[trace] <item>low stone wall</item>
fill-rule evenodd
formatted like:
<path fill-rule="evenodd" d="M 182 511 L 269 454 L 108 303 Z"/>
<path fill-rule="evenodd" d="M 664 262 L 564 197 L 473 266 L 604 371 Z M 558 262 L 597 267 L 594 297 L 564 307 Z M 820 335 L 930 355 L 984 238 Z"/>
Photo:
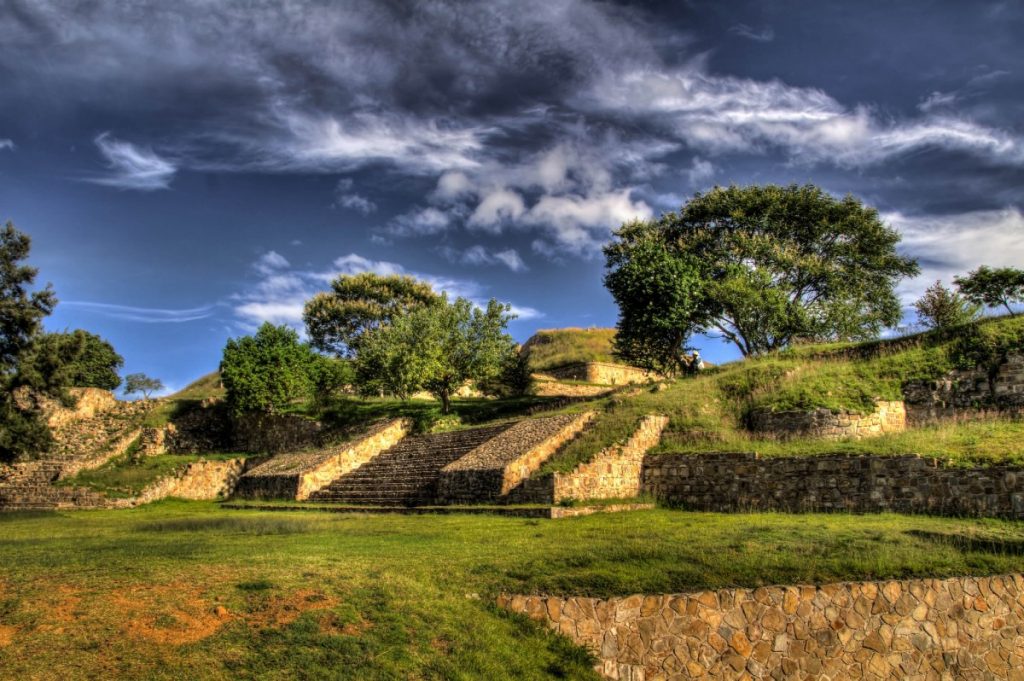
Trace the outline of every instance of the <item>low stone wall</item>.
<path fill-rule="evenodd" d="M 794 511 L 898 512 L 1014 518 L 1024 519 L 1024 468 L 1007 466 L 965 468 L 949 466 L 938 460 L 911 456 L 888 457 L 866 456 L 817 456 L 762 458 L 754 453 L 647 456 L 644 462 L 641 491 L 658 499 L 693 510 L 728 512 L 753 510 Z"/>
<path fill-rule="evenodd" d="M 230 496 L 246 467 L 246 459 L 238 458 L 224 461 L 201 461 L 188 464 L 186 468 L 176 475 L 163 478 L 147 487 L 136 497 L 127 501 L 126 505 L 133 506 L 143 504 L 170 497 L 194 500 L 213 500 Z"/>
<path fill-rule="evenodd" d="M 607 678 L 628 681 L 696 678 L 733 679 L 884 679 L 893 681 L 935 679 L 1024 679 L 1024 575 L 1013 574 L 1004 576 L 845 583 L 817 586 L 769 587 L 658 595 L 637 595 L 605 599 L 532 596 L 501 596 L 498 605 L 543 623 L 590 649 L 601 660 L 596 669 Z"/>
<path fill-rule="evenodd" d="M 906 427 L 906 410 L 902 401 L 879 401 L 872 413 L 863 415 L 850 412 L 833 412 L 829 409 L 821 408 L 810 411 L 755 412 L 749 416 L 749 429 L 756 433 L 784 439 L 792 437 L 812 437 L 832 440 L 849 439 L 860 439 L 892 432 L 902 432 Z"/>
<path fill-rule="evenodd" d="M 591 461 L 579 465 L 570 473 L 554 473 L 528 479 L 509 493 L 508 500 L 514 503 L 533 503 L 552 504 L 567 500 L 579 500 L 635 497 L 641 492 L 641 472 L 645 453 L 660 442 L 661 434 L 669 421 L 668 416 L 648 415 L 642 419 L 636 430 L 625 443 L 611 446 L 595 455 Z"/>
<path fill-rule="evenodd" d="M 498 499 L 517 486 L 566 443 L 578 435 L 594 417 L 593 411 L 577 415 L 565 415 L 523 420 L 442 469 L 438 487 L 438 497 L 441 503 L 476 503 Z"/>
<path fill-rule="evenodd" d="M 660 380 L 661 376 L 637 367 L 625 365 L 601 362 L 584 362 L 571 364 L 546 370 L 545 374 L 559 380 L 574 380 L 605 385 L 622 385 L 632 383 L 641 383 L 649 381 Z"/>
<path fill-rule="evenodd" d="M 138 440 L 142 433 L 142 429 L 136 429 L 128 432 L 115 441 L 109 448 L 84 458 L 70 459 L 62 462 L 60 473 L 57 479 L 61 480 L 73 477 L 82 471 L 97 468 L 111 460 L 126 453 L 131 446 Z"/>
<path fill-rule="evenodd" d="M 240 482 L 236 490 L 237 495 L 244 498 L 281 498 L 303 500 L 341 476 L 355 469 L 396 444 L 410 432 L 413 423 L 407 419 L 395 419 L 352 441 L 323 450 L 298 452 L 276 456 L 248 471 Z"/>
<path fill-rule="evenodd" d="M 234 420 L 233 446 L 241 451 L 256 453 L 275 453 L 293 451 L 313 446 L 320 443 L 324 428 L 320 422 L 296 415 L 286 414 L 252 414 L 238 417 Z"/>
<path fill-rule="evenodd" d="M 929 381 L 918 380 L 905 383 L 902 388 L 905 398 L 908 422 L 913 426 L 951 420 L 956 421 L 971 420 L 1009 413 L 1020 414 L 1024 411 L 1024 353 L 1011 353 L 991 378 L 984 368 L 954 370 L 941 379 Z"/>

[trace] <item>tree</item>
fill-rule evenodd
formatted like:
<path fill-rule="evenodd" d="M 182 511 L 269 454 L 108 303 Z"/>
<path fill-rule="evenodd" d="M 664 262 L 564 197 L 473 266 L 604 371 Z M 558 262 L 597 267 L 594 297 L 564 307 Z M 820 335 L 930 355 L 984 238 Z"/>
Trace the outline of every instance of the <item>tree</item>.
<path fill-rule="evenodd" d="M 90 387 L 114 390 L 122 383 L 118 371 L 123 365 L 123 360 L 110 343 L 98 336 L 80 329 L 72 332 L 40 334 L 24 353 L 18 367 L 17 385 L 29 385 L 37 391 L 51 392 L 69 387 Z"/>
<path fill-rule="evenodd" d="M 941 281 L 936 281 L 914 305 L 919 321 L 927 327 L 935 329 L 946 329 L 967 324 L 973 321 L 979 316 L 981 306 L 968 300 L 963 296 L 942 285 Z"/>
<path fill-rule="evenodd" d="M 509 313 L 509 306 L 492 299 L 485 309 L 480 309 L 464 298 L 458 298 L 451 304 L 443 295 L 437 304 L 426 306 L 393 319 L 391 323 L 368 332 L 361 340 L 355 362 L 357 384 L 362 392 L 370 394 L 385 391 L 406 399 L 417 390 L 425 389 L 442 401 L 442 413 L 449 414 L 454 393 L 469 381 L 484 382 L 493 381 L 508 364 L 516 352 L 516 342 L 505 332 L 508 322 L 515 317 Z"/>
<path fill-rule="evenodd" d="M 310 396 L 312 389 L 310 369 L 314 354 L 309 346 L 300 342 L 297 332 L 285 326 L 276 326 L 266 321 L 254 335 L 235 339 L 229 339 L 224 350 L 220 368 L 222 380 L 226 390 L 226 400 L 234 413 L 255 412 L 273 413 L 279 411 L 294 400 Z"/>
<path fill-rule="evenodd" d="M 428 284 L 408 276 L 363 273 L 355 275 L 342 275 L 331 281 L 331 291 L 318 293 L 305 304 L 303 317 L 311 344 L 316 349 L 341 356 L 352 357 L 356 354 L 360 340 L 366 332 L 387 324 L 396 318 L 439 301 L 439 297 Z"/>
<path fill-rule="evenodd" d="M 152 393 L 163 389 L 164 385 L 160 379 L 148 377 L 145 373 L 132 373 L 125 376 L 125 386 L 124 391 L 126 395 L 142 393 L 145 399 L 149 399 Z"/>
<path fill-rule="evenodd" d="M 41 329 L 42 320 L 51 313 L 57 302 L 56 297 L 49 285 L 40 291 L 30 292 L 37 273 L 36 269 L 23 264 L 29 255 L 31 242 L 29 236 L 17 231 L 9 221 L 0 233 L 0 461 L 12 461 L 22 456 L 47 450 L 52 443 L 52 435 L 37 413 L 18 404 L 13 397 L 14 378 L 24 353 L 28 350 Z"/>
<path fill-rule="evenodd" d="M 628 224 L 616 232 L 617 239 L 604 251 L 613 268 L 631 267 L 634 258 L 648 265 L 637 265 L 637 271 L 649 270 L 662 287 L 696 266 L 700 275 L 688 296 L 677 290 L 677 298 L 665 302 L 658 314 L 646 313 L 646 319 L 685 321 L 684 329 L 719 334 L 747 356 L 785 347 L 795 340 L 857 340 L 875 337 L 885 327 L 899 322 L 902 311 L 894 290 L 898 280 L 919 273 L 916 262 L 895 252 L 900 235 L 881 221 L 876 210 L 863 205 L 852 196 L 837 200 L 814 185 L 717 187 L 704 194 L 697 193 L 678 213 L 669 213 L 656 220 Z M 644 319 L 643 298 L 639 295 L 625 297 L 627 307 L 619 314 Z M 660 245 L 674 257 L 654 258 L 648 239 Z M 640 336 L 658 338 L 656 332 Z M 667 340 L 654 347 L 665 349 Z"/>
<path fill-rule="evenodd" d="M 973 303 L 990 307 L 1004 307 L 1010 315 L 1015 316 L 1010 304 L 1024 302 L 1024 270 L 1011 267 L 993 268 L 982 266 L 972 271 L 966 277 L 954 276 L 954 282 L 959 290 L 967 300 Z"/>
<path fill-rule="evenodd" d="M 686 255 L 681 255 L 666 249 L 656 233 L 637 222 L 628 224 L 616 233 L 621 240 L 605 248 L 607 273 L 603 281 L 620 309 L 614 342 L 615 353 L 630 364 L 668 375 L 676 374 L 683 369 L 687 341 L 694 331 L 701 287 L 699 264 Z"/>
<path fill-rule="evenodd" d="M 313 353 L 309 369 L 314 398 L 318 406 L 322 408 L 328 404 L 331 399 L 355 383 L 355 373 L 351 360 L 337 358 Z"/>

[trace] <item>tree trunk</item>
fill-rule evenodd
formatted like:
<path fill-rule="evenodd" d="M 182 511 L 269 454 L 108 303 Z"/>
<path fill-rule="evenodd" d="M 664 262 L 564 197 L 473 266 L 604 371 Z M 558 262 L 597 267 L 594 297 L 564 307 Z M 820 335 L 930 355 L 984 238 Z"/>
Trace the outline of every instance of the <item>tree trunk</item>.
<path fill-rule="evenodd" d="M 442 403 L 442 414 L 446 415 L 450 413 L 450 402 L 451 400 L 449 391 L 445 390 L 439 392 L 439 397 Z"/>

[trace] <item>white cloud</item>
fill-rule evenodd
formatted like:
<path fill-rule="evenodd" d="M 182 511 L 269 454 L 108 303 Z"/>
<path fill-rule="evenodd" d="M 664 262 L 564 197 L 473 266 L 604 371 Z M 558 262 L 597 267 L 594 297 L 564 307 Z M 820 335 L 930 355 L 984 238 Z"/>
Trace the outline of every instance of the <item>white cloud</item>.
<path fill-rule="evenodd" d="M 60 305 L 81 309 L 108 317 L 122 320 L 149 323 L 181 323 L 204 319 L 213 315 L 216 306 L 210 305 L 185 309 L 169 309 L 138 307 L 88 301 L 73 301 L 61 301 Z"/>
<path fill-rule="evenodd" d="M 770 42 L 774 40 L 775 35 L 772 27 L 766 26 L 760 29 L 755 29 L 748 25 L 743 23 L 733 25 L 729 28 L 729 32 L 742 37 L 758 42 Z"/>
<path fill-rule="evenodd" d="M 275 251 L 272 250 L 259 257 L 253 266 L 259 272 L 265 275 L 269 275 L 275 271 L 289 267 L 290 263 L 286 258 Z"/>
<path fill-rule="evenodd" d="M 953 92 L 947 92 L 933 91 L 918 104 L 917 108 L 921 111 L 927 113 L 937 109 L 942 109 L 950 107 L 959 101 L 959 96 Z"/>
<path fill-rule="evenodd" d="M 364 215 L 368 215 L 377 210 L 377 205 L 371 200 L 364 196 L 352 191 L 354 184 L 352 178 L 343 178 L 339 180 L 335 190 L 335 204 L 341 207 L 357 211 Z"/>
<path fill-rule="evenodd" d="M 611 230 L 630 220 L 651 218 L 654 213 L 644 201 L 633 201 L 630 188 L 618 191 L 588 196 L 545 196 L 538 201 L 524 218 L 527 223 L 545 226 L 547 235 L 560 249 L 576 255 L 593 255 L 609 237 Z"/>
<path fill-rule="evenodd" d="M 382 275 L 405 274 L 428 283 L 436 290 L 445 292 L 451 297 L 464 297 L 481 306 L 486 304 L 485 287 L 474 281 L 411 271 L 397 263 L 372 259 L 353 252 L 335 259 L 325 270 L 300 270 L 275 267 L 271 269 L 261 268 L 260 264 L 266 256 L 262 256 L 254 265 L 254 270 L 260 274 L 260 279 L 241 292 L 231 297 L 232 306 L 241 328 L 249 332 L 265 321 L 292 326 L 301 332 L 303 328 L 302 315 L 305 302 L 316 293 L 326 289 L 330 281 L 338 276 L 371 272 Z M 542 315 L 536 309 L 525 306 L 514 306 L 521 314 L 524 320 Z M 487 256 L 502 262 L 513 257 L 507 252 Z"/>
<path fill-rule="evenodd" d="M 500 264 L 515 272 L 521 272 L 529 269 L 517 251 L 511 248 L 505 250 L 492 252 L 481 245 L 474 245 L 462 251 L 448 247 L 438 249 L 450 262 L 478 266 Z"/>
<path fill-rule="evenodd" d="M 500 232 L 503 223 L 519 219 L 525 212 L 526 208 L 522 198 L 518 193 L 507 189 L 499 189 L 486 194 L 470 216 L 467 222 L 468 226 L 480 228 L 492 232 Z"/>
<path fill-rule="evenodd" d="M 987 210 L 940 216 L 927 215 L 909 216 L 897 212 L 887 214 L 882 217 L 902 234 L 901 250 L 919 260 L 922 271 L 921 275 L 902 284 L 899 290 L 902 300 L 908 305 L 921 296 L 926 288 L 940 278 L 947 286 L 952 284 L 953 276 L 965 274 L 981 265 L 1020 267 L 1024 259 L 1024 216 L 1018 207 L 1009 207 L 1001 210 Z"/>
<path fill-rule="evenodd" d="M 715 173 L 717 169 L 713 163 L 699 157 L 693 157 L 690 168 L 686 171 L 688 180 L 691 186 L 697 186 L 702 185 L 708 181 Z"/>
<path fill-rule="evenodd" d="M 0 150 L 12 150 L 16 147 L 12 139 L 6 138 L 0 138 Z"/>
<path fill-rule="evenodd" d="M 451 216 L 446 212 L 434 207 L 415 208 L 409 212 L 398 216 L 391 221 L 386 229 L 388 233 L 395 236 L 421 236 L 438 234 L 445 231 L 451 223 Z"/>
<path fill-rule="evenodd" d="M 109 174 L 103 177 L 85 178 L 88 182 L 125 189 L 147 191 L 167 189 L 177 169 L 174 164 L 158 155 L 150 149 L 138 147 L 128 142 L 117 140 L 105 131 L 93 140 L 106 161 L 109 169 Z"/>

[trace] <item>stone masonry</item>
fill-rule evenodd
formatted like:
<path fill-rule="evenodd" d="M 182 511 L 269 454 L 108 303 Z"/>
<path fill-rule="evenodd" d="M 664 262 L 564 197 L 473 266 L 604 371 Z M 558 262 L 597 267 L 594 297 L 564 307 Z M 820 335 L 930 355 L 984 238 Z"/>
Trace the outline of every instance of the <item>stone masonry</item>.
<path fill-rule="evenodd" d="M 640 368 L 626 365 L 601 362 L 581 362 L 545 370 L 545 374 L 559 380 L 573 380 L 604 385 L 621 385 L 659 380 L 660 376 Z"/>
<path fill-rule="evenodd" d="M 960 515 L 1024 519 L 1024 468 L 1008 466 L 966 468 L 950 466 L 938 460 L 912 456 L 882 457 L 846 455 L 762 458 L 755 454 L 665 454 L 647 457 L 644 463 L 641 490 L 657 499 L 693 510 L 726 512 L 745 511 L 838 511 L 863 513 L 888 512 Z"/>
<path fill-rule="evenodd" d="M 915 380 L 903 384 L 908 420 L 911 425 L 922 425 L 943 420 L 965 420 L 985 417 L 994 412 L 1021 412 L 1024 408 L 1024 353 L 1011 353 L 991 378 L 984 368 L 954 370 L 941 379 L 931 381 Z"/>
<path fill-rule="evenodd" d="M 509 493 L 508 500 L 515 503 L 530 503 L 553 504 L 568 500 L 579 500 L 636 497 L 640 492 L 641 471 L 645 453 L 660 442 L 661 433 L 668 424 L 668 417 L 659 415 L 649 415 L 641 419 L 636 430 L 625 443 L 613 445 L 596 454 L 589 462 L 581 464 L 569 473 L 556 472 L 530 478 Z"/>
<path fill-rule="evenodd" d="M 893 432 L 902 432 L 906 427 L 906 410 L 902 401 L 878 401 L 872 413 L 864 415 L 851 412 L 833 412 L 825 407 L 809 411 L 785 411 L 779 412 L 761 411 L 750 414 L 749 429 L 758 434 L 782 438 L 797 437 L 813 437 L 831 440 L 850 439 L 860 439 Z"/>
<path fill-rule="evenodd" d="M 276 456 L 253 468 L 244 475 L 236 490 L 236 495 L 247 498 L 280 498 L 304 500 L 336 479 L 354 470 L 396 444 L 409 433 L 413 423 L 407 419 L 395 419 L 375 428 L 358 438 L 342 444 L 320 450 L 289 453 Z"/>
<path fill-rule="evenodd" d="M 442 469 L 438 490 L 439 500 L 443 503 L 476 503 L 494 500 L 506 494 L 528 477 L 545 461 L 569 441 L 578 435 L 594 417 L 594 412 L 522 420 Z"/>
<path fill-rule="evenodd" d="M 653 681 L 657 679 L 852 679 L 904 681 L 952 679 L 1004 679 L 1024 681 L 1024 575 L 1014 574 L 1001 576 L 826 584 L 821 586 L 781 586 L 656 595 L 636 595 L 603 599 L 577 597 L 501 596 L 498 605 L 543 623 L 590 649 L 601 660 L 596 669 L 607 678 L 625 681 Z"/>
<path fill-rule="evenodd" d="M 246 467 L 246 459 L 237 458 L 224 461 L 199 461 L 188 464 L 185 469 L 175 475 L 162 478 L 144 489 L 138 496 L 128 500 L 112 500 L 112 505 L 135 506 L 170 497 L 192 500 L 214 500 L 230 496 Z"/>

